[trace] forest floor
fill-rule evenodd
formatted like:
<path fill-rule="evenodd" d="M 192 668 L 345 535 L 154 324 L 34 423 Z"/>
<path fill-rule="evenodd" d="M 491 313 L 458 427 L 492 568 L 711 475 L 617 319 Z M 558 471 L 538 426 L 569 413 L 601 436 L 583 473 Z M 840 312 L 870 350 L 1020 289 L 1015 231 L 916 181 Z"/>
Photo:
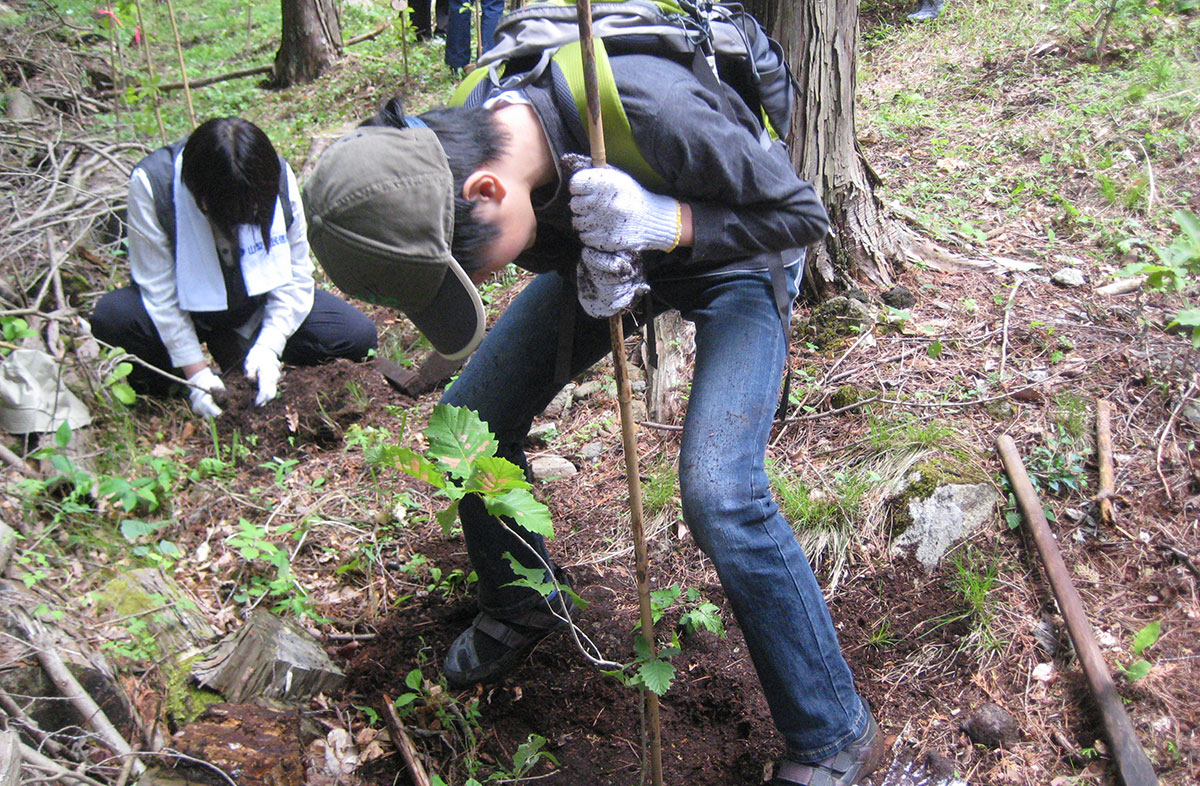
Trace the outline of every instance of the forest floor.
<path fill-rule="evenodd" d="M 898 6 L 863 5 L 859 140 L 898 230 L 920 234 L 936 252 L 897 269 L 896 279 L 916 300 L 900 308 L 878 306 L 875 324 L 850 339 L 818 340 L 804 328 L 818 305 L 801 301 L 794 318 L 792 407 L 768 443 L 773 483 L 822 581 L 846 658 L 888 741 L 886 766 L 929 756 L 970 784 L 1116 784 L 1099 717 L 1031 541 L 1010 502 L 931 571 L 890 544 L 905 514 L 894 482 L 918 466 L 952 466 L 1009 496 L 994 442 L 1002 433 L 1013 437 L 1037 485 L 1070 572 L 1137 732 L 1164 785 L 1200 784 L 1200 473 L 1197 356 L 1186 339 L 1163 331 L 1182 300 L 1141 291 L 1105 295 L 1117 271 L 1177 237 L 1172 210 L 1200 211 L 1200 19 L 1180 10 L 1123 18 L 1096 62 L 1094 18 L 1070 3 L 1049 23 L 1042 5 L 952 2 L 935 24 L 909 25 Z M 128 512 L 101 498 L 82 513 L 29 493 L 13 470 L 0 501 L 0 518 L 18 522 L 29 543 L 14 574 L 77 613 L 96 614 L 89 593 L 115 572 L 148 563 L 163 565 L 221 631 L 235 631 L 258 590 L 313 631 L 348 677 L 340 694 L 320 697 L 304 711 L 322 733 L 344 727 L 357 743 L 360 767 L 336 779 L 320 769 L 324 736 L 315 736 L 309 784 L 405 784 L 410 778 L 379 717 L 380 701 L 406 695 L 405 720 L 427 767 L 453 786 L 470 778 L 611 786 L 643 784 L 640 694 L 585 663 L 564 634 L 548 638 L 503 682 L 451 692 L 439 678 L 444 649 L 475 615 L 469 563 L 460 534 L 444 534 L 434 517 L 446 504 L 429 486 L 365 460 L 380 441 L 424 448 L 422 433 L 440 390 L 415 398 L 396 392 L 372 363 L 340 363 L 285 371 L 278 400 L 256 409 L 250 384 L 229 372 L 230 400 L 213 430 L 193 420 L 184 402 L 139 399 L 132 407 L 95 403 L 98 473 L 135 478 L 169 466 L 162 508 L 136 513 L 158 527 L 150 536 L 121 538 Z M 680 616 L 707 601 L 718 608 L 724 631 L 681 632 L 675 682 L 662 699 L 664 782 L 692 786 L 754 786 L 781 745 L 716 574 L 682 526 L 674 470 L 680 417 L 638 429 L 653 588 L 682 592 L 659 624 L 660 638 L 680 630 Z M 625 476 L 610 363 L 580 379 L 580 396 L 537 422 L 555 426 L 528 453 L 566 457 L 579 474 L 534 486 L 556 522 L 551 551 L 587 604 L 577 623 L 611 661 L 631 661 L 638 613 Z M 1116 524 L 1099 525 L 1094 417 L 1098 400 L 1112 403 Z M 154 715 L 169 687 L 163 669 L 128 648 L 113 650 L 137 706 Z M 419 362 L 427 348 L 403 317 L 369 308 L 381 332 L 380 355 L 408 366 Z M 962 721 L 989 702 L 1012 714 L 1019 732 L 1001 749 L 972 744 Z M 121 274 L 75 253 L 70 266 L 94 285 L 79 307 Z M 288 578 L 244 548 L 250 532 L 285 549 Z M 508 274 L 485 290 L 492 319 L 527 278 Z M 367 114 L 378 99 L 359 90 L 326 129 Z M 100 634 L 118 643 L 137 639 L 126 620 L 101 618 Z M 295 88 L 245 112 L 269 113 L 305 97 Z M 1066 267 L 1083 273 L 1084 285 L 1064 288 L 1049 278 Z M 33 449 L 15 438 L 4 443 L 19 454 Z"/>

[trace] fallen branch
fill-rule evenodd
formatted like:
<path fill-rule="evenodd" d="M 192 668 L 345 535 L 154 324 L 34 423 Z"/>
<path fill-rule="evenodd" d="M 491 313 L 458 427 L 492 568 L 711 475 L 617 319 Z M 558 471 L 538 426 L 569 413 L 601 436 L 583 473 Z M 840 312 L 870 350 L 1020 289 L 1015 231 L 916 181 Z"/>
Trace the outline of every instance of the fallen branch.
<path fill-rule="evenodd" d="M 1099 468 L 1099 492 L 1097 496 L 1102 524 L 1112 526 L 1115 520 L 1112 499 L 1115 493 L 1113 455 L 1111 425 L 1111 405 L 1107 400 L 1101 399 L 1097 401 L 1097 445 Z"/>
<path fill-rule="evenodd" d="M 60 780 L 65 782 L 83 784 L 83 786 L 107 786 L 102 782 L 94 779 L 84 774 L 75 771 L 46 756 L 35 749 L 22 743 L 20 748 L 22 761 L 29 767 L 49 773 L 56 780 Z"/>
<path fill-rule="evenodd" d="M 86 727 L 98 735 L 101 740 L 115 752 L 123 756 L 134 755 L 131 746 L 121 735 L 92 697 L 84 690 L 66 666 L 38 622 L 24 614 L 24 624 L 36 649 L 39 662 L 58 690 L 82 715 Z M 133 773 L 138 776 L 145 772 L 145 766 L 137 761 L 133 766 Z"/>
<path fill-rule="evenodd" d="M 1159 439 L 1156 450 L 1156 471 L 1163 485 L 1168 502 L 1173 502 L 1173 496 L 1168 482 L 1162 470 L 1162 459 L 1165 442 L 1172 430 L 1179 413 L 1186 404 L 1197 387 L 1197 380 L 1194 375 L 1192 380 L 1177 406 L 1173 409 Z"/>
<path fill-rule="evenodd" d="M 419 757 L 416 749 L 401 720 L 396 712 L 393 700 L 385 693 L 381 698 L 381 710 L 395 746 L 400 753 L 415 786 L 431 786 L 431 781 Z"/>
<path fill-rule="evenodd" d="M 390 20 L 380 24 L 377 28 L 372 31 L 350 38 L 343 43 L 343 47 L 348 47 L 377 37 L 386 30 L 391 27 L 392 23 Z"/>
<path fill-rule="evenodd" d="M 19 456 L 3 445 L 0 445 L 0 458 L 12 466 L 25 476 L 32 479 L 39 479 L 41 475 Z"/>

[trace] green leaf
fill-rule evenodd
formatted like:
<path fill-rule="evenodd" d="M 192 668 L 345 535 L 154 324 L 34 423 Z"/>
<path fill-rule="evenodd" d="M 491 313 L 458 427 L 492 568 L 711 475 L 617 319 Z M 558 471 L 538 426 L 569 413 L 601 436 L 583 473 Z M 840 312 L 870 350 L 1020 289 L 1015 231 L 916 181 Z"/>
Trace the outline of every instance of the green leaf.
<path fill-rule="evenodd" d="M 151 535 L 159 529 L 162 525 L 161 523 L 148 523 L 140 520 L 128 519 L 121 523 L 120 530 L 123 537 L 128 541 L 132 542 L 142 537 Z"/>
<path fill-rule="evenodd" d="M 642 664 L 638 670 L 638 675 L 641 681 L 648 689 L 661 696 L 669 690 L 675 674 L 674 666 L 668 662 L 660 660 L 653 660 Z"/>
<path fill-rule="evenodd" d="M 1180 209 L 1173 212 L 1173 217 L 1190 240 L 1193 248 L 1200 251 L 1200 219 L 1191 211 Z"/>
<path fill-rule="evenodd" d="M 425 433 L 430 445 L 429 454 L 437 463 L 453 476 L 464 479 L 470 476 L 473 464 L 481 458 L 494 456 L 498 446 L 494 436 L 474 411 L 463 407 L 439 404 L 435 406 Z"/>
<path fill-rule="evenodd" d="M 1123 669 L 1123 673 L 1130 682 L 1134 682 L 1147 676 L 1151 670 L 1151 664 L 1144 660 L 1139 660 L 1129 665 L 1128 669 Z"/>
<path fill-rule="evenodd" d="M 523 565 L 509 552 L 505 552 L 503 556 L 508 563 L 511 569 L 519 578 L 504 586 L 527 587 L 533 589 L 544 597 L 548 597 L 555 590 L 555 585 L 547 579 L 547 572 L 543 567 L 530 568 Z"/>
<path fill-rule="evenodd" d="M 387 463 L 405 473 L 440 489 L 445 489 L 447 485 L 445 476 L 441 469 L 419 454 L 410 449 L 401 447 L 390 453 L 386 456 Z"/>
<path fill-rule="evenodd" d="M 1138 631 L 1133 640 L 1132 649 L 1135 655 L 1139 655 L 1145 650 L 1157 642 L 1160 636 L 1161 630 L 1161 620 L 1154 620 Z"/>
<path fill-rule="evenodd" d="M 448 537 L 453 529 L 458 517 L 458 501 L 454 500 L 447 508 L 435 514 L 435 518 L 442 530 L 443 536 Z"/>
<path fill-rule="evenodd" d="M 531 488 L 523 472 L 517 465 L 505 458 L 491 456 L 478 459 L 475 463 L 474 471 L 465 484 L 465 490 L 469 492 L 477 491 L 484 494 L 498 494 L 510 489 L 519 488 L 526 489 Z"/>
<path fill-rule="evenodd" d="M 548 508 L 525 489 L 512 489 L 499 496 L 484 496 L 483 501 L 489 513 L 496 516 L 510 516 L 519 527 L 549 539 L 554 538 L 553 525 Z"/>
<path fill-rule="evenodd" d="M 68 422 L 64 421 L 56 431 L 55 434 L 55 439 L 56 443 L 60 448 L 65 447 L 70 441 L 72 432 Z"/>
<path fill-rule="evenodd" d="M 423 679 L 423 675 L 421 669 L 413 669 L 406 675 L 405 680 L 406 686 L 415 691 L 420 689 Z"/>
<path fill-rule="evenodd" d="M 940 357 L 943 350 L 943 346 L 941 342 L 936 340 L 931 343 L 927 349 L 927 353 L 930 358 L 936 359 Z"/>

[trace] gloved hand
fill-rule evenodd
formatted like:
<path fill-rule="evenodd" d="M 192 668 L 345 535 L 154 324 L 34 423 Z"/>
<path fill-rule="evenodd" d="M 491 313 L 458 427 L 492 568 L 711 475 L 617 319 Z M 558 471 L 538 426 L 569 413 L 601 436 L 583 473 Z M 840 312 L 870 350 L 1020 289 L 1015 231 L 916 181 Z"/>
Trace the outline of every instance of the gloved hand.
<path fill-rule="evenodd" d="M 200 417 L 213 418 L 219 416 L 222 412 L 216 401 L 215 397 L 224 397 L 226 390 L 221 380 L 209 367 L 205 367 L 186 379 L 191 386 L 189 390 L 189 399 L 193 412 Z"/>
<path fill-rule="evenodd" d="M 255 399 L 256 406 L 261 406 L 277 397 L 278 393 L 278 383 L 281 377 L 281 363 L 280 358 L 275 352 L 259 343 L 255 343 L 250 349 L 246 357 L 244 367 L 246 377 L 252 381 L 258 380 L 258 392 Z"/>
<path fill-rule="evenodd" d="M 639 257 L 635 252 L 605 252 L 588 247 L 584 247 L 577 269 L 577 288 L 578 298 L 585 312 L 594 318 L 606 318 L 619 313 L 650 289 L 644 278 Z"/>
<path fill-rule="evenodd" d="M 602 251 L 614 252 L 618 251 L 673 250 L 678 243 L 682 229 L 681 205 L 674 199 L 647 191 L 628 174 L 611 167 L 582 169 L 571 176 L 569 186 L 571 194 L 570 209 L 574 215 L 572 223 L 584 245 Z"/>

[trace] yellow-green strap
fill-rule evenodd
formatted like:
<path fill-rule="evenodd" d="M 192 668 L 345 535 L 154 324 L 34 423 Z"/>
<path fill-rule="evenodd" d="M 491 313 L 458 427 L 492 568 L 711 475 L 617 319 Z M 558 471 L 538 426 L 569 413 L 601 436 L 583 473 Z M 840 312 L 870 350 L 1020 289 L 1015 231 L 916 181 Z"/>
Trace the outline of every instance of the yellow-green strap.
<path fill-rule="evenodd" d="M 601 109 L 601 118 L 608 163 L 628 173 L 645 187 L 653 191 L 664 192 L 668 185 L 650 166 L 635 144 L 629 120 L 621 103 L 606 50 L 601 39 L 597 38 L 594 42 L 596 61 L 596 71 Z M 588 114 L 583 76 L 581 46 L 578 41 L 562 46 L 552 57 L 566 79 L 586 132 Z"/>

